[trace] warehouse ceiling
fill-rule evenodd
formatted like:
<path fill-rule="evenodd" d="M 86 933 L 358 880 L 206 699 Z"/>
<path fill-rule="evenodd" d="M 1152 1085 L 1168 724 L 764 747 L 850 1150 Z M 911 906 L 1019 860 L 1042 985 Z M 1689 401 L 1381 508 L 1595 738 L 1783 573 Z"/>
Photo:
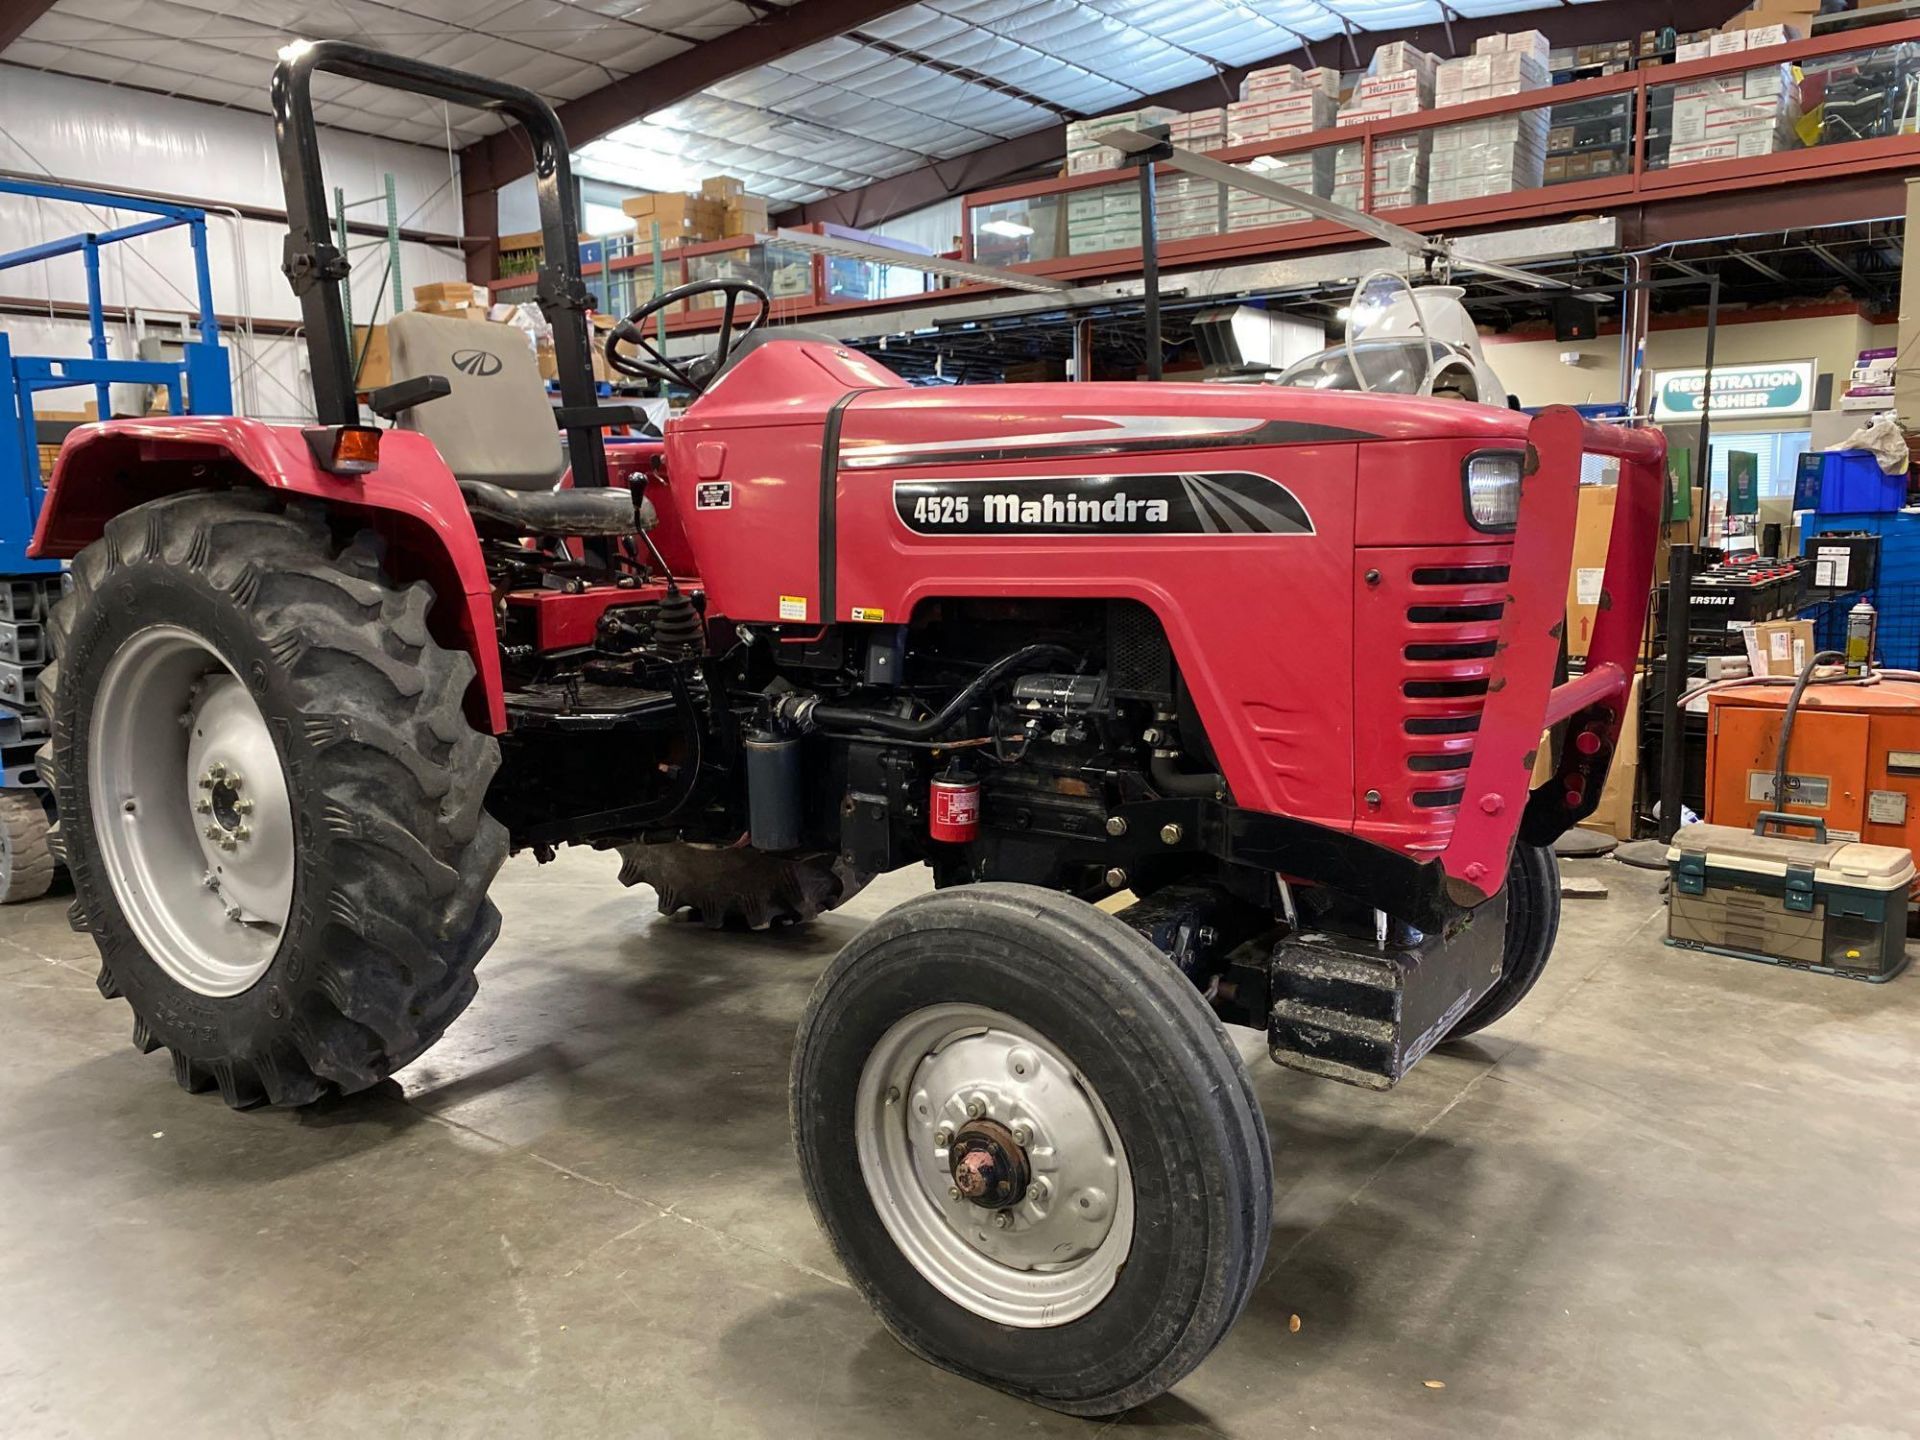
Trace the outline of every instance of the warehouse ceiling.
<path fill-rule="evenodd" d="M 1330 41 L 1324 63 L 1342 64 L 1342 35 L 1558 8 L 1529 0 L 1053 0 L 927 0 L 876 11 L 854 28 L 738 74 L 584 145 L 577 161 L 582 174 L 645 189 L 680 189 L 715 171 L 734 174 L 777 202 L 798 202 L 886 178 L 1083 115 L 1123 108 L 1140 98 L 1307 45 Z M 267 109 L 267 80 L 277 50 L 291 39 L 346 38 L 530 87 L 559 106 L 660 65 L 785 9 L 779 0 L 57 0 L 2 53 L 3 61 L 253 110 Z M 426 144 L 463 146 L 499 127 L 491 116 L 322 76 L 314 87 L 322 124 Z M 797 5 L 832 7 L 838 0 L 791 0 Z"/>
<path fill-rule="evenodd" d="M 557 105 L 665 61 L 781 8 L 772 0 L 455 0 L 58 0 L 0 54 L 6 62 L 250 110 L 268 111 L 268 82 L 279 49 L 293 39 L 344 39 L 526 86 Z M 423 144 L 463 146 L 505 123 L 485 113 L 323 75 L 314 81 L 316 119 L 324 125 Z"/>

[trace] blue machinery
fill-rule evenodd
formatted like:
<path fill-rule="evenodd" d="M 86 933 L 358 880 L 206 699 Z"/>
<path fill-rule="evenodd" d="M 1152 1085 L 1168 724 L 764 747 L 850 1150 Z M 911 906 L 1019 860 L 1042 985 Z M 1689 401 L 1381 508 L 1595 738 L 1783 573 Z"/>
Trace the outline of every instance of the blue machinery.
<path fill-rule="evenodd" d="M 231 414 L 232 390 L 227 351 L 221 348 L 208 266 L 206 215 L 197 209 L 63 185 L 0 179 L 0 193 L 110 208 L 152 216 L 118 228 L 83 233 L 0 255 L 0 271 L 79 253 L 85 266 L 90 352 L 84 359 L 14 355 L 6 332 L 0 329 L 0 904 L 36 898 L 50 887 L 55 865 L 46 840 L 53 804 L 36 768 L 35 753 L 47 736 L 47 722 L 37 705 L 37 679 L 46 661 L 46 614 L 62 588 L 60 561 L 30 559 L 27 552 L 45 494 L 34 396 L 44 392 L 91 386 L 101 419 L 111 416 L 111 387 L 115 382 L 165 387 L 170 413 Z M 101 292 L 100 253 L 105 246 L 178 227 L 187 228 L 195 262 L 199 340 L 183 344 L 181 361 L 110 359 Z"/>
<path fill-rule="evenodd" d="M 57 358 L 13 355 L 5 332 L 0 331 L 0 576 L 42 574 L 59 569 L 57 562 L 33 561 L 25 555 L 44 492 L 45 478 L 40 472 L 34 398 L 37 393 L 91 385 L 101 419 L 111 414 L 110 385 L 120 383 L 165 386 L 171 413 L 232 414 L 231 380 L 227 352 L 221 348 L 208 264 L 206 213 L 193 208 L 58 184 L 0 179 L 0 193 L 130 211 L 155 217 L 110 230 L 82 233 L 0 255 L 0 271 L 73 254 L 83 257 L 88 293 L 89 357 Z M 187 227 L 194 257 L 200 341 L 184 345 L 181 361 L 110 360 L 101 293 L 100 254 L 105 246 L 177 227 Z"/>

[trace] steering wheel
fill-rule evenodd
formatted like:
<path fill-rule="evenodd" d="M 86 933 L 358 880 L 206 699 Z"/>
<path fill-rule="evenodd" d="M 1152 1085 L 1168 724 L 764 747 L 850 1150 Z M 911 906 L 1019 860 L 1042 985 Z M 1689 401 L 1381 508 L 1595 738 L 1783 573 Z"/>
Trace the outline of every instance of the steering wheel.
<path fill-rule="evenodd" d="M 702 394 L 723 369 L 738 343 L 758 329 L 766 319 L 771 304 L 767 292 L 755 282 L 738 278 L 721 278 L 690 283 L 661 293 L 629 314 L 609 333 L 604 350 L 609 368 L 630 377 L 680 385 Z M 686 361 L 670 358 L 649 339 L 643 325 L 658 312 L 708 292 L 725 295 L 722 321 L 713 353 Z M 753 295 L 759 306 L 739 336 L 734 335 L 734 313 L 741 295 Z M 646 358 L 622 349 L 623 344 L 637 348 Z"/>

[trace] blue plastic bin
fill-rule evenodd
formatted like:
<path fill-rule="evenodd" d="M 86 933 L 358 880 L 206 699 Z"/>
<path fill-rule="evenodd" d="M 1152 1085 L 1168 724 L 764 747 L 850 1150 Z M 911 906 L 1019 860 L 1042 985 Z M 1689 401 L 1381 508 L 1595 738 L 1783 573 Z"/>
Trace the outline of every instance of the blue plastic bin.
<path fill-rule="evenodd" d="M 1847 513 L 1883 513 L 1902 509 L 1906 500 L 1908 476 L 1904 471 L 1889 475 L 1882 471 L 1876 458 L 1869 452 L 1861 450 L 1821 452 L 1821 478 L 1818 511 L 1824 514 Z"/>

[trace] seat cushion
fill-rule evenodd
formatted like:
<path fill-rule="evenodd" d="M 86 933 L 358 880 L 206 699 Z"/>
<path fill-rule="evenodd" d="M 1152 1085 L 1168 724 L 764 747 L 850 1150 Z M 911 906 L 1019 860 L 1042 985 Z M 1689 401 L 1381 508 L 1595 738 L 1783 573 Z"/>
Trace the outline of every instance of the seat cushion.
<path fill-rule="evenodd" d="M 512 326 L 413 312 L 397 315 L 387 324 L 393 382 L 429 375 L 443 375 L 452 387 L 449 395 L 400 413 L 398 425 L 427 435 L 456 477 L 517 491 L 552 490 L 565 468 L 558 427 L 532 352 L 523 333 Z"/>
<path fill-rule="evenodd" d="M 510 490 L 490 483 L 463 480 L 460 487 L 474 521 L 483 529 L 515 536 L 619 536 L 650 528 L 657 520 L 651 501 L 643 498 L 637 510 L 632 492 L 622 485 L 534 492 Z"/>

